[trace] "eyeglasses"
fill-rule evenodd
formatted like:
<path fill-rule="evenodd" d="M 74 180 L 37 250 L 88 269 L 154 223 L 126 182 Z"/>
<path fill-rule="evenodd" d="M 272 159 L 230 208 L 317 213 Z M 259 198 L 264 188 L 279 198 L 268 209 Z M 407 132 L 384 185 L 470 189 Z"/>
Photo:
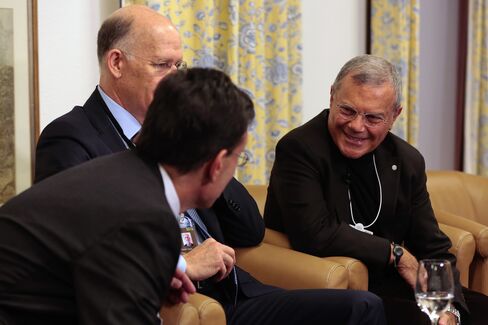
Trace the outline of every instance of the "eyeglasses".
<path fill-rule="evenodd" d="M 120 50 L 124 55 L 134 57 L 147 62 L 157 71 L 162 73 L 166 73 L 170 70 L 171 70 L 173 66 L 178 70 L 183 71 L 187 69 L 187 63 L 184 61 L 179 61 L 175 63 L 167 62 L 156 62 L 152 60 L 139 56 L 123 50 Z"/>
<path fill-rule="evenodd" d="M 363 115 L 364 124 L 368 127 L 374 128 L 387 123 L 387 119 L 384 115 L 380 114 L 370 113 L 361 113 L 350 107 L 346 105 L 337 104 L 336 106 L 338 109 L 339 114 L 342 119 L 346 121 L 351 121 L 355 120 L 358 115 Z"/>
<path fill-rule="evenodd" d="M 250 158 L 250 157 L 246 151 L 242 151 L 240 154 L 234 153 L 231 154 L 238 156 L 237 165 L 238 167 L 242 167 L 246 165 L 249 162 Z"/>

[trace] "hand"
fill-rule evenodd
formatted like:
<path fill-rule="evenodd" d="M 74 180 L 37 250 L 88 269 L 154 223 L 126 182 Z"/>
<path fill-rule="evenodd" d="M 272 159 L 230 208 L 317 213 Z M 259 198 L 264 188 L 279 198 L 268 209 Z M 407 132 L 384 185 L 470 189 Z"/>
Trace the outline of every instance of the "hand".
<path fill-rule="evenodd" d="M 453 313 L 449 312 L 444 312 L 440 317 L 437 324 L 440 325 L 456 325 L 457 323 L 457 318 Z"/>
<path fill-rule="evenodd" d="M 198 281 L 205 280 L 215 275 L 216 281 L 220 281 L 229 275 L 235 263 L 235 252 L 231 247 L 224 245 L 211 238 L 209 238 L 186 254 L 184 256 L 187 263 L 187 268 L 186 272 L 192 281 Z"/>
<path fill-rule="evenodd" d="M 171 304 L 184 303 L 188 302 L 189 293 L 190 294 L 196 293 L 196 289 L 188 276 L 182 271 L 178 269 L 176 269 L 175 273 L 171 281 L 170 288 L 167 298 L 167 302 Z"/>
<path fill-rule="evenodd" d="M 417 260 L 408 250 L 403 247 L 403 254 L 397 266 L 397 271 L 408 284 L 414 289 L 415 289 L 417 273 L 418 268 L 419 264 Z"/>

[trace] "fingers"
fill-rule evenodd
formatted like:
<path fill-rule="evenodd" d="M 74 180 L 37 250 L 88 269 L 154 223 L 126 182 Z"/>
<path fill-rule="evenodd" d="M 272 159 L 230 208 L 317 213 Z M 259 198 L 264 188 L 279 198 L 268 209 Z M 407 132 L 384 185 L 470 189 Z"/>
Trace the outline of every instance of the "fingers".
<path fill-rule="evenodd" d="M 195 293 L 196 289 L 194 285 L 190 279 L 185 273 L 178 269 L 176 270 L 170 284 L 170 291 L 167 297 L 167 301 L 172 304 L 182 303 L 186 303 L 188 301 L 189 295 Z"/>
<path fill-rule="evenodd" d="M 180 286 L 183 291 L 189 294 L 195 293 L 196 289 L 193 283 L 190 279 L 187 274 L 178 269 L 177 269 L 175 273 L 175 278 L 176 276 L 181 284 L 180 285 Z"/>

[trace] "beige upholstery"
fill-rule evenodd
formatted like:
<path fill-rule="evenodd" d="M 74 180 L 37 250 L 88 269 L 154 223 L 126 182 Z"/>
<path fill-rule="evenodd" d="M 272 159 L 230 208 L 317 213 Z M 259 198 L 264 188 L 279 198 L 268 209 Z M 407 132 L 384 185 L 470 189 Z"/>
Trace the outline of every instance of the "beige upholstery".
<path fill-rule="evenodd" d="M 486 177 L 472 175 L 457 171 L 427 171 L 427 186 L 438 221 L 451 226 L 462 229 L 472 234 L 474 237 L 476 245 L 475 255 L 469 269 L 469 288 L 483 293 L 488 295 L 488 178 Z"/>
<path fill-rule="evenodd" d="M 264 283 L 287 289 L 335 288 L 340 288 L 344 289 L 348 287 L 348 276 L 345 268 L 342 264 L 305 254 L 285 248 L 276 246 L 267 243 L 263 243 L 257 247 L 236 249 L 237 258 L 237 265 L 251 274 L 257 279 Z"/>
<path fill-rule="evenodd" d="M 476 246 L 474 236 L 470 233 L 459 228 L 454 227 L 446 224 L 439 223 L 440 229 L 451 239 L 452 245 L 450 252 L 456 256 L 457 260 L 457 268 L 460 273 L 460 281 L 463 286 L 469 287 L 469 278 L 470 266 L 473 260 L 475 252 Z M 439 212 L 435 215 L 439 218 Z"/>
<path fill-rule="evenodd" d="M 209 297 L 197 293 L 190 296 L 188 303 L 169 306 L 165 305 L 161 308 L 160 315 L 163 320 L 164 325 L 195 325 L 199 324 L 204 325 L 225 325 L 226 323 L 225 313 L 221 305 L 215 300 Z"/>

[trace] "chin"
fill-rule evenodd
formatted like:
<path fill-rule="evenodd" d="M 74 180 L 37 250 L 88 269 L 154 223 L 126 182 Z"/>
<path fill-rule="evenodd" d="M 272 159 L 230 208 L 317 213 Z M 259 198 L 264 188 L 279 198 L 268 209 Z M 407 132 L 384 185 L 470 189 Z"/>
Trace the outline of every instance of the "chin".
<path fill-rule="evenodd" d="M 357 159 L 363 156 L 369 152 L 369 151 L 365 149 L 361 149 L 345 147 L 346 148 L 340 148 L 341 153 L 346 157 L 352 159 Z"/>

